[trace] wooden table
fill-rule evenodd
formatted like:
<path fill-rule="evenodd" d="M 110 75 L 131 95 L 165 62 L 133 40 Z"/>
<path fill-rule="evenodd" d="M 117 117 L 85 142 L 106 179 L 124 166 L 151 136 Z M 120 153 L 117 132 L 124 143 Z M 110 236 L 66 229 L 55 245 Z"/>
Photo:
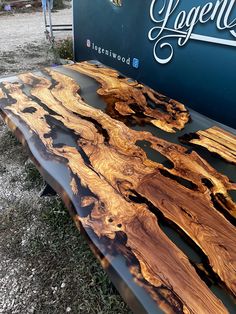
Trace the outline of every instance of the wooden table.
<path fill-rule="evenodd" d="M 235 313 L 236 279 L 236 231 L 235 224 L 236 212 L 235 193 L 236 171 L 235 164 L 210 153 L 209 145 L 192 145 L 189 135 L 213 127 L 222 128 L 231 134 L 227 138 L 230 157 L 235 156 L 235 131 L 186 108 L 181 104 L 121 75 L 115 71 L 104 67 L 96 61 L 42 70 L 0 80 L 0 110 L 3 118 L 14 133 L 23 144 L 44 178 L 62 198 L 77 225 L 87 238 L 92 249 L 124 299 L 135 313 L 225 313 Z M 185 144 L 180 144 L 180 137 Z"/>

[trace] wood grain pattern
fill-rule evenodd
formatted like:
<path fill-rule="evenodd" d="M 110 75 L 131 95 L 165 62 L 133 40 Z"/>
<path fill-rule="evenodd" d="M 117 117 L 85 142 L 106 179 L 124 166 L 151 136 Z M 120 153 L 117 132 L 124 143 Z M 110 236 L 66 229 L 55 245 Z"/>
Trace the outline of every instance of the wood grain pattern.
<path fill-rule="evenodd" d="M 227 161 L 236 165 L 236 136 L 231 133 L 224 130 L 215 126 L 206 130 L 201 130 L 195 133 L 183 136 L 181 139 L 183 142 L 196 145 L 201 146 L 205 148 L 211 152 L 216 154 Z"/>
<path fill-rule="evenodd" d="M 91 77 L 101 84 L 101 88 L 98 89 L 97 93 L 104 98 L 107 104 L 107 108 L 106 113 L 114 118 L 129 121 L 139 124 L 145 123 L 150 123 L 163 130 L 172 133 L 183 129 L 190 119 L 190 114 L 183 104 L 160 94 L 144 85 L 130 79 L 122 77 L 116 70 L 96 65 L 86 62 L 82 62 L 68 67 L 70 68 Z"/>
<path fill-rule="evenodd" d="M 0 99 L 5 99 L 6 97 L 5 93 L 0 89 Z"/>
<path fill-rule="evenodd" d="M 134 272 L 138 282 L 140 276 L 146 281 L 142 283 L 150 293 L 150 286 L 157 288 L 159 293 L 165 301 L 161 306 L 166 312 L 195 313 L 227 313 L 226 309 L 200 278 L 184 253 L 173 244 L 159 226 L 156 214 L 160 211 L 167 219 L 177 225 L 187 236 L 191 238 L 207 257 L 212 268 L 233 295 L 236 295 L 236 268 L 235 227 L 214 207 L 215 203 L 224 207 L 235 217 L 235 205 L 227 191 L 236 189 L 235 184 L 231 183 L 227 177 L 219 173 L 195 152 L 190 153 L 183 147 L 160 139 L 147 132 L 138 132 L 129 128 L 123 123 L 113 119 L 101 111 L 90 106 L 83 101 L 78 92 L 80 87 L 71 78 L 51 70 L 47 70 L 47 78 L 30 73 L 19 76 L 24 85 L 5 83 L 1 91 L 8 95 L 8 105 L 5 109 L 13 114 L 26 124 L 31 131 L 36 134 L 44 146 L 48 155 L 65 163 L 72 173 L 71 187 L 75 195 L 81 198 L 81 208 L 93 207 L 89 216 L 78 218 L 85 228 L 91 228 L 99 238 L 105 237 L 114 240 L 119 232 L 126 235 L 126 248 L 131 250 L 140 265 L 141 273 Z M 55 145 L 53 135 L 53 124 L 52 118 L 59 122 L 76 136 L 76 146 Z M 141 140 L 149 143 L 152 149 L 166 157 L 173 167 L 168 168 L 149 159 L 143 149 L 138 144 Z M 80 195 L 75 178 L 79 178 L 81 184 L 91 191 L 93 195 Z M 27 96 L 24 86 L 31 90 Z M 153 203 L 155 210 L 149 206 Z M 153 299 L 156 293 L 152 291 Z M 167 312 L 165 304 L 169 305 Z"/>

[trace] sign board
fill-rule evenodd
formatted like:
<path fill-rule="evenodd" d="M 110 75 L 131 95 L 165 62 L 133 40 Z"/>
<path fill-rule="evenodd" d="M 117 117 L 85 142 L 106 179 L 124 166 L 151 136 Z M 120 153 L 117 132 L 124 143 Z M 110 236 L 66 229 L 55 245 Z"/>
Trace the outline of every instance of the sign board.
<path fill-rule="evenodd" d="M 74 21 L 75 59 L 78 61 L 95 59 L 118 70 L 131 77 L 143 82 L 159 91 L 216 120 L 232 127 L 236 128 L 236 0 L 214 0 L 208 1 L 198 0 L 75 0 L 73 5 Z"/>

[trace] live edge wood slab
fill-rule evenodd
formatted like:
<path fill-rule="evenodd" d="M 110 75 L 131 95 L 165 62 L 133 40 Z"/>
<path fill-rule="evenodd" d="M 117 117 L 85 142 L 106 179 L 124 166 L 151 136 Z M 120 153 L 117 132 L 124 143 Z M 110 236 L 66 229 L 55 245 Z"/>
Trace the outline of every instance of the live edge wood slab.
<path fill-rule="evenodd" d="M 186 127 L 182 132 L 189 132 L 191 127 L 198 126 L 193 112 L 191 124 L 189 111 L 183 105 L 164 96 L 138 83 L 123 77 L 117 72 L 97 64 L 86 62 L 56 69 L 45 69 L 35 73 L 22 74 L 17 77 L 2 79 L 0 85 L 0 103 L 1 115 L 12 130 L 26 147 L 41 173 L 51 186 L 60 194 L 71 213 L 76 223 L 88 238 L 92 248 L 125 300 L 136 313 L 158 313 L 160 309 L 167 313 L 232 313 L 235 308 L 236 286 L 236 230 L 235 226 L 236 206 L 231 192 L 236 190 L 235 168 L 220 160 L 222 172 L 214 168 L 214 158 L 207 160 L 194 151 L 178 144 L 175 132 Z M 192 256 L 191 249 L 198 258 Z"/>
<path fill-rule="evenodd" d="M 236 165 L 236 136 L 226 131 L 221 128 L 215 126 L 206 130 L 200 130 L 196 133 L 188 134 L 182 137 L 181 141 L 184 142 L 195 145 L 199 145 L 216 154 L 227 161 Z"/>

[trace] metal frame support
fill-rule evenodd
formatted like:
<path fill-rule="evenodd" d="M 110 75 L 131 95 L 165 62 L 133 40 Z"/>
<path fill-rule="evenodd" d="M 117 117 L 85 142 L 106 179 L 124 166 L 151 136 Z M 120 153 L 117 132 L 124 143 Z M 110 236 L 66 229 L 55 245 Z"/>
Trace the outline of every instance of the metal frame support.
<path fill-rule="evenodd" d="M 45 31 L 46 39 L 47 39 L 53 44 L 55 39 L 54 32 L 65 31 L 72 31 L 72 24 L 53 24 L 52 21 L 52 14 L 53 4 L 53 0 L 42 0 L 42 4 L 44 19 L 45 27 Z"/>

